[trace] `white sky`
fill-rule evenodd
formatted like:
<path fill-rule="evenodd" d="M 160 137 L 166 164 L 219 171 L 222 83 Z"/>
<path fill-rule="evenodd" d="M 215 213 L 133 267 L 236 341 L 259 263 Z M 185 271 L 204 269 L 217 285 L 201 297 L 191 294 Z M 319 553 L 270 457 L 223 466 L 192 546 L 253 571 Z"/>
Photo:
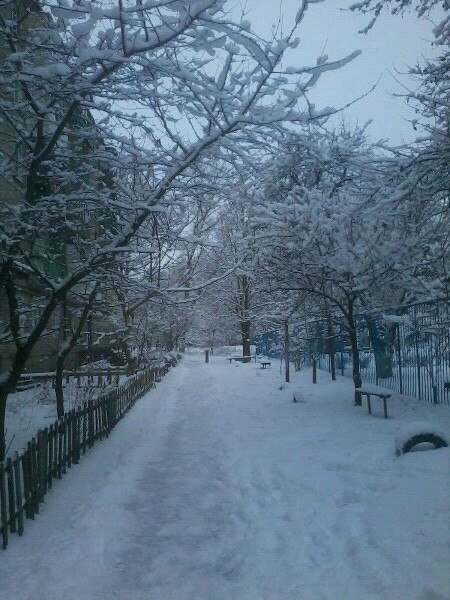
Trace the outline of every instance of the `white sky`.
<path fill-rule="evenodd" d="M 408 120 L 414 114 L 403 99 L 393 97 L 394 92 L 400 93 L 404 90 L 395 78 L 409 85 L 415 85 L 409 78 L 395 71 L 405 72 L 408 65 L 414 65 L 421 56 L 432 56 L 432 23 L 424 19 L 418 19 L 414 11 L 408 12 L 403 16 L 394 16 L 387 12 L 383 14 L 372 30 L 366 36 L 358 33 L 369 21 L 371 17 L 340 10 L 352 4 L 349 0 L 326 0 L 322 3 L 310 5 L 306 16 L 298 32 L 301 41 L 299 47 L 285 55 L 284 66 L 297 66 L 315 63 L 316 58 L 324 52 L 332 59 L 339 58 L 359 48 L 364 53 L 341 70 L 325 74 L 310 97 L 318 109 L 324 106 L 342 106 L 366 92 L 381 78 L 375 91 L 342 113 L 349 124 L 372 122 L 369 132 L 373 140 L 388 138 L 394 144 L 413 140 L 416 134 Z M 266 37 L 270 35 L 272 26 L 277 23 L 280 12 L 280 0 L 241 0 L 241 4 L 246 6 L 248 19 L 256 32 Z M 300 4 L 300 0 L 281 0 L 281 12 L 286 33 L 290 28 Z"/>

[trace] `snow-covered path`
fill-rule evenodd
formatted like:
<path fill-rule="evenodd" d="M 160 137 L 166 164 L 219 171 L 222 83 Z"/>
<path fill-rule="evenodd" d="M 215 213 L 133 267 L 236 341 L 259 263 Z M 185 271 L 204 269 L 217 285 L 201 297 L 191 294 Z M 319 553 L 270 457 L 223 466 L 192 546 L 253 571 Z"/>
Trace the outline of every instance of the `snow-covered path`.
<path fill-rule="evenodd" d="M 35 522 L 27 524 L 23 539 L 14 538 L 8 550 L 0 555 L 0 599 L 26 599 L 259 600 L 359 600 L 372 599 L 444 600 L 450 592 L 449 562 L 449 449 L 394 457 L 393 437 L 400 424 L 419 415 L 448 425 L 449 407 L 417 406 L 399 402 L 393 409 L 394 418 L 386 422 L 352 406 L 350 381 L 328 382 L 326 374 L 313 390 L 307 372 L 298 373 L 290 388 L 280 390 L 281 379 L 276 367 L 263 371 L 253 365 L 232 365 L 217 356 L 207 365 L 199 354 L 188 354 L 158 387 L 139 402 L 108 438 L 54 487 Z M 301 390 L 305 403 L 290 402 L 293 388 Z"/>

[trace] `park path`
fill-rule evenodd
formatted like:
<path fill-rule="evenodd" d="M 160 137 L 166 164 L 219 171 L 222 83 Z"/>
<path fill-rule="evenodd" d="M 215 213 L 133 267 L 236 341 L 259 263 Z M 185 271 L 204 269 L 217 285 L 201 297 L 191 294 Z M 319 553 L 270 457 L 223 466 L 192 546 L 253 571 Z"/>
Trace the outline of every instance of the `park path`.
<path fill-rule="evenodd" d="M 224 358 L 215 357 L 206 365 L 200 353 L 187 354 L 159 385 L 136 404 L 123 421 L 49 493 L 37 520 L 28 526 L 22 539 L 15 538 L 0 560 L 0 600 L 88 600 L 124 599 L 148 600 L 363 600 L 372 598 L 442 600 L 450 588 L 445 566 L 448 559 L 448 497 L 439 493 L 448 460 L 446 449 L 401 463 L 392 456 L 390 441 L 395 424 L 371 417 L 351 405 L 351 387 L 345 379 L 332 388 L 325 382 L 312 390 L 307 372 L 295 375 L 304 403 L 289 402 L 293 387 L 280 390 L 281 379 L 277 367 L 262 371 L 255 365 L 230 365 Z M 418 493 L 418 477 L 423 477 L 424 493 Z M 426 505 L 430 493 L 434 502 Z"/>

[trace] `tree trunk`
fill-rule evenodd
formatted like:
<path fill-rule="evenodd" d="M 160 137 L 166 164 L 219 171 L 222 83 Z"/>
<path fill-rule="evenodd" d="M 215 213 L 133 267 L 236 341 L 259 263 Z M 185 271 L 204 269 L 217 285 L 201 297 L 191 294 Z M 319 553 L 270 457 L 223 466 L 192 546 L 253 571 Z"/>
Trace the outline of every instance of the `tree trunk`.
<path fill-rule="evenodd" d="M 285 321 L 284 328 L 284 338 L 285 360 L 285 381 L 288 382 L 290 381 L 290 374 L 289 370 L 290 364 L 290 349 L 289 328 L 288 321 Z"/>
<path fill-rule="evenodd" d="M 88 362 L 92 364 L 94 356 L 93 337 L 93 329 L 92 316 L 90 313 L 87 319 L 87 320 L 88 328 L 87 326 L 88 332 L 88 345 L 87 343 L 88 349 Z"/>
<path fill-rule="evenodd" d="M 237 280 L 238 290 L 236 301 L 236 308 L 239 319 L 239 323 L 241 331 L 243 351 L 243 356 L 250 356 L 250 331 L 251 323 L 249 315 L 250 313 L 251 300 L 250 289 L 250 282 L 247 276 L 238 276 Z"/>
<path fill-rule="evenodd" d="M 6 403 L 9 392 L 4 384 L 0 386 L 0 462 L 5 459 L 6 451 L 6 438 L 5 423 L 6 407 Z"/>
<path fill-rule="evenodd" d="M 63 372 L 66 358 L 75 346 L 83 330 L 86 321 L 90 322 L 88 327 L 92 327 L 91 309 L 98 289 L 98 283 L 96 283 L 93 288 L 84 307 L 77 326 L 75 330 L 72 333 L 70 338 L 59 352 L 56 363 L 55 384 L 56 405 L 58 418 L 62 418 L 64 415 L 64 402 L 63 379 Z"/>
<path fill-rule="evenodd" d="M 353 307 L 352 304 L 349 308 L 348 316 L 349 334 L 352 357 L 352 372 L 355 389 L 361 387 L 362 383 L 360 371 L 359 348 L 358 349 L 357 331 L 353 313 Z M 361 393 L 355 391 L 355 395 L 354 399 L 355 405 L 360 406 L 362 405 Z"/>
<path fill-rule="evenodd" d="M 331 320 L 328 316 L 327 323 L 327 337 L 328 351 L 330 364 L 331 376 L 333 381 L 337 380 L 336 379 L 336 370 L 335 351 L 334 344 L 333 329 Z"/>
<path fill-rule="evenodd" d="M 133 355 L 128 344 L 128 340 L 124 338 L 121 342 L 122 349 L 124 354 L 127 365 L 127 374 L 133 374 L 136 370 L 137 365 L 136 364 L 136 359 Z"/>
<path fill-rule="evenodd" d="M 243 347 L 243 356 L 249 356 L 251 355 L 250 344 L 250 321 L 242 321 L 241 324 L 242 345 Z"/>
<path fill-rule="evenodd" d="M 56 366 L 55 379 L 55 386 L 56 406 L 58 419 L 61 419 L 64 415 L 64 403 L 63 380 L 64 360 L 65 356 L 59 356 L 57 360 Z"/>
<path fill-rule="evenodd" d="M 382 326 L 380 324 L 374 317 L 367 316 L 366 321 L 370 339 L 374 353 L 377 378 L 388 378 L 393 376 L 393 350 L 391 342 L 391 332 Z"/>

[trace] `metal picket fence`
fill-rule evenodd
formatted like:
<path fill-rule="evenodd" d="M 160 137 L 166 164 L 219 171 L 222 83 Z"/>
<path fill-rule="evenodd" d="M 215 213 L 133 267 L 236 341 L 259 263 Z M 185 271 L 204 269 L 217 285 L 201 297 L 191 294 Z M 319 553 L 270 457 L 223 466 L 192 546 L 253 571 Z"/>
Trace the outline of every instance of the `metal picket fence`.
<path fill-rule="evenodd" d="M 21 454 L 16 452 L 4 462 L 0 462 L 0 533 L 3 550 L 7 547 L 10 534 L 22 535 L 26 519 L 34 519 L 46 494 L 53 486 L 55 481 L 63 476 L 71 466 L 77 464 L 82 456 L 98 441 L 108 436 L 115 424 L 128 412 L 135 402 L 154 386 L 178 360 L 174 356 L 162 366 L 147 368 L 131 377 L 122 385 L 102 395 L 95 400 L 87 402 L 77 410 L 72 410 L 48 427 L 38 431 Z"/>
<path fill-rule="evenodd" d="M 450 404 L 450 315 L 449 304 L 445 299 L 432 302 L 415 304 L 402 311 L 401 316 L 388 314 L 377 318 L 379 324 L 383 323 L 388 330 L 389 339 L 388 368 L 380 369 L 380 361 L 369 333 L 366 320 L 362 317 L 358 319 L 361 373 L 363 381 L 373 383 L 425 401 L 440 404 Z M 316 341 L 304 348 L 303 360 L 310 362 L 314 347 L 319 368 L 329 371 L 330 365 L 325 338 L 325 325 L 322 321 L 308 323 L 309 338 Z M 346 335 L 338 325 L 334 325 L 336 363 L 338 371 L 343 375 L 351 376 L 352 362 Z"/>

